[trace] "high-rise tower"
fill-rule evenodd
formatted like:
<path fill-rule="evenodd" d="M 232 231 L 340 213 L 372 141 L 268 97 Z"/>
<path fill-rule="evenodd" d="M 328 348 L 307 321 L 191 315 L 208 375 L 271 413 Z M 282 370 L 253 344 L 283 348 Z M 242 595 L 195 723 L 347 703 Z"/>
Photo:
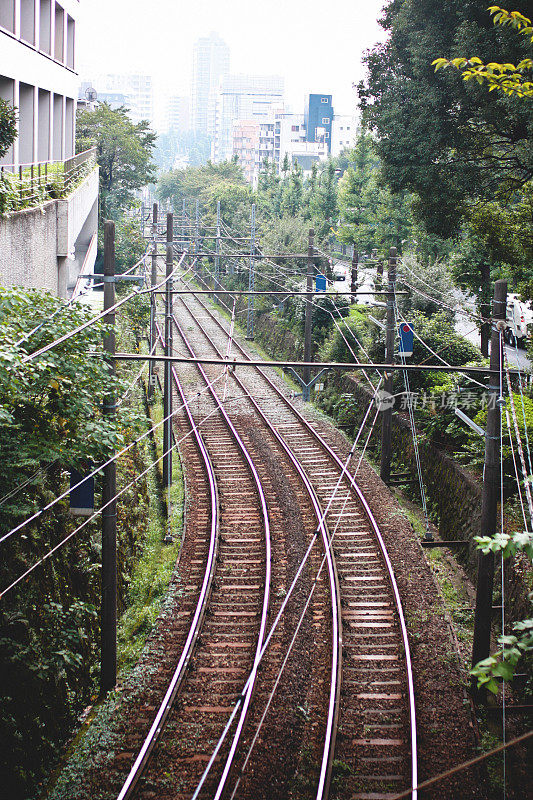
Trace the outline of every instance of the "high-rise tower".
<path fill-rule="evenodd" d="M 216 96 L 221 76 L 228 74 L 230 67 L 230 52 L 228 46 L 216 33 L 212 32 L 208 37 L 202 37 L 195 43 L 193 54 L 192 97 L 191 119 L 193 131 L 207 135 L 212 139 L 214 135 Z"/>

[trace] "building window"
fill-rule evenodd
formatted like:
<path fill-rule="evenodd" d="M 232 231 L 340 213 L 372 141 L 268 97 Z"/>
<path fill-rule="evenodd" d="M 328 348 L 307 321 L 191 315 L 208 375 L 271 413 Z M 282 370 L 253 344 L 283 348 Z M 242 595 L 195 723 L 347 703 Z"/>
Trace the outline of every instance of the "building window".
<path fill-rule="evenodd" d="M 64 10 L 57 2 L 55 5 L 55 37 L 54 56 L 56 61 L 64 62 Z"/>
<path fill-rule="evenodd" d="M 33 45 L 35 44 L 35 5 L 34 0 L 21 0 L 21 38 Z"/>
<path fill-rule="evenodd" d="M 324 104 L 328 104 L 329 102 L 329 98 L 325 97 L 322 97 L 321 99 L 321 103 Z"/>
<path fill-rule="evenodd" d="M 322 124 L 329 124 L 330 122 L 330 118 L 326 117 L 324 118 L 322 118 Z"/>
<path fill-rule="evenodd" d="M 73 19 L 67 14 L 67 46 L 66 61 L 67 65 L 70 69 L 74 70 L 75 66 L 75 23 Z"/>
<path fill-rule="evenodd" d="M 40 20 L 39 43 L 39 49 L 46 54 L 51 55 L 51 4 L 50 0 L 40 0 Z"/>
<path fill-rule="evenodd" d="M 294 125 L 292 126 L 291 127 L 291 131 L 295 132 L 300 130 L 298 125 Z"/>
<path fill-rule="evenodd" d="M 0 25 L 4 28 L 13 33 L 14 29 L 15 0 L 5 0 L 4 2 L 0 2 Z"/>
<path fill-rule="evenodd" d="M 326 131 L 324 135 L 326 139 L 328 139 L 330 135 L 329 132 Z"/>

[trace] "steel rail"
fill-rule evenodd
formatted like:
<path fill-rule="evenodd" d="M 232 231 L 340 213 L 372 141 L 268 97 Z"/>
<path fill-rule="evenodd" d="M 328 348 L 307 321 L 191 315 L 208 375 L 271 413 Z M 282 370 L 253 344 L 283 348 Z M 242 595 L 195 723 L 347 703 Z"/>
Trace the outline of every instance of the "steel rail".
<path fill-rule="evenodd" d="M 303 483 L 312 503 L 322 538 L 327 561 L 331 598 L 333 628 L 332 633 L 332 656 L 330 690 L 326 728 L 319 780 L 316 797 L 317 800 L 324 800 L 328 796 L 336 737 L 340 693 L 342 658 L 342 635 L 340 589 L 337 570 L 324 515 L 317 495 L 304 469 L 293 451 L 264 413 L 251 393 L 237 375 L 233 374 L 232 377 L 252 404 L 260 417 L 288 456 Z M 221 352 L 201 323 L 194 315 L 184 300 L 180 298 L 181 302 L 214 350 L 222 357 Z"/>
<path fill-rule="evenodd" d="M 258 473 L 251 456 L 212 386 L 202 366 L 198 364 L 197 367 L 206 383 L 210 387 L 209 391 L 221 413 L 231 434 L 237 443 L 247 463 L 257 488 L 264 525 L 266 554 L 265 585 L 260 626 L 253 666 L 249 678 L 243 701 L 239 720 L 233 736 L 233 740 L 217 790 L 213 800 L 219 800 L 224 789 L 231 766 L 247 716 L 255 685 L 259 663 L 259 658 L 265 637 L 270 601 L 271 571 L 271 548 L 270 525 L 265 493 Z M 175 317 L 173 317 L 174 323 L 186 347 L 193 356 L 194 351 L 185 334 L 179 325 Z"/>
<path fill-rule="evenodd" d="M 164 697 L 138 755 L 116 800 L 128 800 L 131 796 L 162 731 L 184 677 L 203 623 L 211 591 L 215 570 L 219 539 L 219 524 L 220 520 L 218 490 L 214 468 L 202 437 L 195 423 L 186 400 L 184 392 L 174 367 L 173 376 L 204 463 L 208 479 L 211 505 L 211 519 L 209 549 L 204 576 L 195 611 L 183 650 Z M 158 338 L 163 341 L 161 329 L 157 326 Z"/>
<path fill-rule="evenodd" d="M 359 499 L 372 528 L 384 560 L 390 585 L 392 589 L 397 610 L 403 644 L 407 676 L 408 698 L 410 725 L 411 759 L 411 794 L 412 800 L 417 800 L 418 765 L 417 754 L 416 712 L 414 684 L 409 642 L 406 623 L 399 591 L 390 557 L 378 524 L 362 491 L 355 479 L 347 470 L 346 475 Z M 260 366 L 255 367 L 286 406 L 290 408 L 296 417 L 323 448 L 338 467 L 344 470 L 343 462 L 330 446 L 313 427 L 275 384 Z M 228 331 L 222 323 L 202 301 L 197 299 L 207 313 L 224 333 L 228 336 Z M 245 350 L 234 340 L 235 346 L 245 358 L 251 360 Z"/>

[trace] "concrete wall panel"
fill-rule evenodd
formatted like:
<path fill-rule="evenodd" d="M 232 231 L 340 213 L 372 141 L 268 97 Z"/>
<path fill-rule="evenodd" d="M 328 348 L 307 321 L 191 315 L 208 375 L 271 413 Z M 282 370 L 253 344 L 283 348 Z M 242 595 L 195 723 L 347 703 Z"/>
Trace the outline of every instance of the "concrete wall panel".
<path fill-rule="evenodd" d="M 43 288 L 57 294 L 58 286 L 58 272 L 56 252 L 57 226 L 56 201 L 52 201 L 44 205 L 42 209 L 30 209 L 19 212 L 8 218 L 0 218 L 0 283 L 5 286 L 23 286 L 27 288 Z"/>

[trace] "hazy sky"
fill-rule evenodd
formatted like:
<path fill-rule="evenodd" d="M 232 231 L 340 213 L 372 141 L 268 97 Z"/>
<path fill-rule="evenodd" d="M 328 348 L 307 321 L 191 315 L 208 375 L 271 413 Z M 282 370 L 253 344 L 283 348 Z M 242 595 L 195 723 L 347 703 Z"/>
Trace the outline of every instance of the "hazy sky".
<path fill-rule="evenodd" d="M 303 97 L 307 92 L 332 93 L 336 112 L 349 113 L 353 104 L 352 82 L 362 76 L 360 60 L 362 52 L 384 36 L 377 23 L 384 0 L 228 0 L 193 0 L 191 4 L 175 0 L 82 0 L 78 36 L 78 64 L 83 78 L 97 72 L 139 72 L 153 75 L 157 88 L 179 94 L 189 94 L 193 44 L 197 38 L 215 31 L 227 42 L 231 52 L 231 71 L 253 74 L 278 74 L 285 77 L 286 98 L 298 111 L 303 104 Z"/>

